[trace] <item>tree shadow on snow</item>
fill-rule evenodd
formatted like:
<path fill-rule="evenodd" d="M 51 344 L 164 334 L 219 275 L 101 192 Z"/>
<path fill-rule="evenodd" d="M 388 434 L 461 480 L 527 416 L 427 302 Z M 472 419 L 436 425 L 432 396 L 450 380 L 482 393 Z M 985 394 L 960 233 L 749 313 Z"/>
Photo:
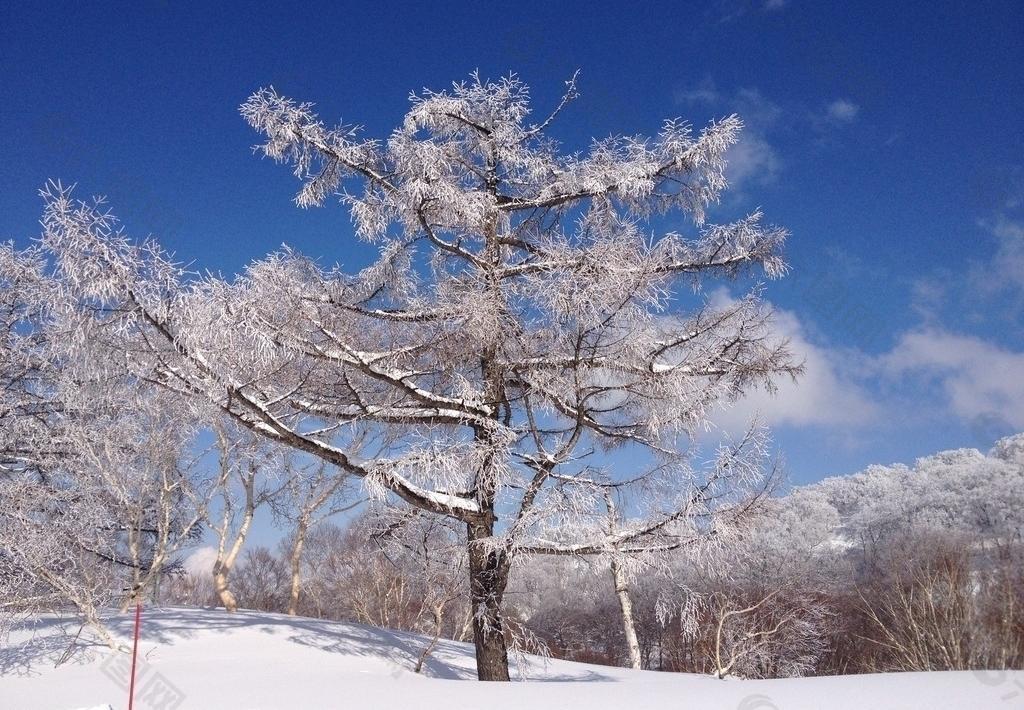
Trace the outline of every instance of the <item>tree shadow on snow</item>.
<path fill-rule="evenodd" d="M 246 628 L 255 630 L 301 645 L 345 657 L 361 657 L 381 660 L 390 665 L 396 674 L 411 673 L 428 640 L 415 634 L 343 622 L 243 611 L 228 614 L 221 609 L 166 608 L 144 610 L 141 633 L 141 646 L 154 644 L 168 646 L 199 635 L 214 634 Z M 33 663 L 54 663 L 68 646 L 69 639 L 61 633 L 61 623 L 65 628 L 74 622 L 50 618 L 42 618 L 32 623 L 35 639 L 0 648 L 0 676 L 11 673 L 30 674 Z M 448 640 L 441 640 L 424 663 L 422 676 L 451 680 L 472 680 L 476 678 L 472 645 Z M 617 679 L 588 669 L 572 673 L 550 673 L 546 663 L 536 661 L 528 664 L 524 678 L 531 682 L 568 682 L 613 681 Z M 107 628 L 120 642 L 131 643 L 134 620 L 133 613 L 118 614 L 111 612 L 103 615 Z M 87 663 L 108 652 L 107 647 L 91 638 L 87 631 L 82 633 L 73 662 Z"/>
<path fill-rule="evenodd" d="M 54 666 L 60 663 L 87 665 L 109 651 L 109 647 L 95 638 L 75 617 L 65 617 L 54 615 L 47 615 L 14 624 L 11 636 L 17 639 L 0 644 L 0 676 L 29 676 L 36 675 L 40 666 Z"/>

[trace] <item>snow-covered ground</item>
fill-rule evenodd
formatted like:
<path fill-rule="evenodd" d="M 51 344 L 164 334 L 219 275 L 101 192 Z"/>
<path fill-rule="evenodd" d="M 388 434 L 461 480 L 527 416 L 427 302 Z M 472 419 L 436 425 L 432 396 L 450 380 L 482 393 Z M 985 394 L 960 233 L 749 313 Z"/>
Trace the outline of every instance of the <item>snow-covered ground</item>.
<path fill-rule="evenodd" d="M 417 636 L 357 625 L 242 611 L 232 616 L 216 610 L 166 609 L 144 612 L 135 708 L 222 710 L 267 708 L 282 709 L 443 708 L 447 710 L 532 708 L 589 709 L 673 708 L 703 710 L 891 709 L 966 710 L 1024 708 L 1024 672 L 954 673 L 915 673 L 758 681 L 722 680 L 690 675 L 636 671 L 558 661 L 532 660 L 525 670 L 526 683 L 490 684 L 474 682 L 472 646 L 443 641 L 420 676 L 410 672 L 424 641 Z M 55 663 L 67 647 L 67 640 L 56 633 L 62 621 L 48 616 L 17 628 L 0 651 L 0 709 L 19 710 L 126 707 L 129 654 L 116 654 L 85 640 L 84 649 L 58 668 Z M 111 629 L 128 642 L 131 631 L 131 614 L 111 616 Z"/>

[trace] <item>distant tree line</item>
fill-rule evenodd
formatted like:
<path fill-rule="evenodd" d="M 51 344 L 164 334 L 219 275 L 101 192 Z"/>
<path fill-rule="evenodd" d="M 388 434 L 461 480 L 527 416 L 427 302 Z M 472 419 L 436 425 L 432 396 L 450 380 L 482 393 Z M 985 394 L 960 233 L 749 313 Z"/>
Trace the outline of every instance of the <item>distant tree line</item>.
<path fill-rule="evenodd" d="M 831 478 L 772 499 L 731 545 L 676 551 L 667 563 L 635 571 L 630 588 L 642 668 L 761 678 L 877 672 L 1022 668 L 1024 654 L 1024 434 L 1001 440 L 987 456 L 971 449 L 945 452 L 918 460 L 914 466 L 873 466 L 853 476 Z M 437 561 L 459 552 L 455 531 L 418 522 L 418 544 L 395 544 L 370 514 L 342 527 L 327 521 L 311 531 L 307 539 L 298 614 L 394 628 L 463 641 L 471 639 L 471 610 L 463 577 Z M 519 634 L 553 657 L 627 667 L 631 662 L 608 557 L 544 557 L 515 568 L 506 613 Z M 234 576 L 235 593 L 242 607 L 275 612 L 288 611 L 292 538 L 285 537 L 276 550 L 256 546 L 245 553 Z M 217 603 L 209 574 L 180 574 L 167 591 L 167 602 L 198 605 Z"/>

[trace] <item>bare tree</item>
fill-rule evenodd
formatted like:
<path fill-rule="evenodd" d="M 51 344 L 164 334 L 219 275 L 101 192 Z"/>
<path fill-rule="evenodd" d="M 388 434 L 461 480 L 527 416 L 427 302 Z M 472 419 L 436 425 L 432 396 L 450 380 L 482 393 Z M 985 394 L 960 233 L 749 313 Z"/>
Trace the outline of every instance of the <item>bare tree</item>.
<path fill-rule="evenodd" d="M 148 413 L 141 407 L 129 408 L 124 414 L 131 421 L 121 428 L 119 437 L 102 439 L 91 447 L 83 447 L 82 454 L 99 472 L 98 493 L 106 498 L 109 518 L 107 525 L 118 531 L 119 545 L 108 552 L 93 551 L 108 562 L 126 566 L 129 574 L 128 591 L 121 603 L 122 612 L 149 592 L 158 601 L 160 578 L 167 573 L 175 573 L 178 569 L 177 554 L 201 539 L 213 487 L 199 475 L 197 457 L 185 455 L 193 441 L 194 427 L 187 421 L 171 421 L 161 412 L 162 404 L 156 401 Z M 125 437 L 132 433 L 133 446 L 127 447 Z"/>
<path fill-rule="evenodd" d="M 465 583 L 465 545 L 460 531 L 443 518 L 421 515 L 418 511 L 397 517 L 385 514 L 377 522 L 372 538 L 381 545 L 381 551 L 394 566 L 401 567 L 414 584 L 417 605 L 412 628 L 428 635 L 429 640 L 416 659 L 414 671 L 419 674 L 437 645 L 447 626 L 454 629 L 452 613 L 459 609 L 466 609 L 467 590 Z"/>
<path fill-rule="evenodd" d="M 247 550 L 233 578 L 238 600 L 247 608 L 278 613 L 284 610 L 288 585 L 288 571 L 286 562 L 277 557 L 267 547 L 259 546 Z"/>
<path fill-rule="evenodd" d="M 305 183 L 296 201 L 303 206 L 320 205 L 336 193 L 349 208 L 359 236 L 381 246 L 380 260 L 355 276 L 321 266 L 290 251 L 272 255 L 232 281 L 184 273 L 151 242 L 133 245 L 99 204 L 77 202 L 58 184 L 46 189 L 43 244 L 56 258 L 63 288 L 104 309 L 90 309 L 81 327 L 95 348 L 128 365 L 139 379 L 217 407 L 238 424 L 272 441 L 314 456 L 360 479 L 375 494 L 464 524 L 479 678 L 508 680 L 508 654 L 501 608 L 512 562 L 521 551 L 578 554 L 609 547 L 596 481 L 613 480 L 617 472 L 587 463 L 595 447 L 624 447 L 651 466 L 632 475 L 634 502 L 613 543 L 659 545 L 690 535 L 690 515 L 704 483 L 689 462 L 689 436 L 703 428 L 717 403 L 799 371 L 781 340 L 771 338 L 770 313 L 757 288 L 724 306 L 703 295 L 706 280 L 760 270 L 769 277 L 781 276 L 784 229 L 762 226 L 760 212 L 725 225 L 705 225 L 706 211 L 724 188 L 725 151 L 737 139 L 742 123 L 733 115 L 694 134 L 683 120 L 666 121 L 654 138 L 615 137 L 593 142 L 586 154 L 565 154 L 545 132 L 577 94 L 575 79 L 550 117 L 531 123 L 528 90 L 516 77 L 486 83 L 475 76 L 447 92 L 418 94 L 402 125 L 385 141 L 363 140 L 352 129 L 327 127 L 304 105 L 263 89 L 246 100 L 241 113 L 266 139 L 261 150 L 275 160 L 291 162 Z M 390 448 L 364 461 L 338 443 L 341 431 L 358 423 L 377 426 Z M 669 214 L 696 236 L 651 236 L 652 215 Z"/>
<path fill-rule="evenodd" d="M 244 433 L 233 437 L 226 426 L 215 426 L 217 441 L 219 474 L 216 484 L 220 509 L 209 513 L 209 523 L 217 538 L 216 556 L 212 572 L 215 592 L 227 612 L 231 613 L 237 610 L 237 600 L 230 588 L 230 576 L 247 539 L 257 508 L 273 499 L 280 489 L 268 487 L 263 480 L 266 468 L 275 464 L 273 457 L 268 457 L 267 452 Z"/>
<path fill-rule="evenodd" d="M 768 496 L 779 482 L 777 466 L 768 465 L 764 434 L 755 424 L 738 443 L 721 448 L 713 471 L 704 480 L 703 487 L 693 493 L 700 504 L 696 509 L 683 509 L 687 519 L 701 522 L 692 528 L 690 536 L 654 545 L 646 545 L 644 536 L 636 537 L 626 547 L 616 543 L 621 519 L 614 497 L 614 486 L 604 486 L 609 541 L 614 541 L 607 552 L 609 568 L 621 613 L 630 666 L 636 669 L 642 668 L 642 660 L 629 583 L 639 572 L 655 569 L 663 573 L 671 568 L 669 554 L 685 547 L 697 547 L 703 550 L 706 558 L 715 555 L 714 550 L 728 544 L 732 535 L 760 512 Z"/>
<path fill-rule="evenodd" d="M 734 607 L 725 595 L 716 596 L 717 620 L 714 639 L 714 673 L 719 678 L 724 678 L 733 674 L 738 664 L 745 662 L 749 665 L 752 660 L 771 656 L 777 643 L 777 639 L 789 626 L 799 624 L 802 620 L 800 609 L 791 607 L 766 616 L 766 620 L 757 620 L 757 614 L 767 608 L 779 590 L 773 590 L 757 601 L 743 608 Z"/>
<path fill-rule="evenodd" d="M 351 479 L 342 471 L 321 461 L 304 467 L 288 466 L 284 473 L 284 481 L 281 495 L 275 496 L 271 504 L 278 518 L 293 521 L 293 528 L 288 540 L 290 544 L 288 559 L 290 574 L 290 587 L 288 596 L 287 613 L 292 616 L 297 615 L 302 583 L 302 557 L 305 544 L 310 529 L 330 517 L 353 509 L 362 504 L 364 499 L 352 500 L 352 495 L 347 495 L 345 484 Z"/>
<path fill-rule="evenodd" d="M 1017 668 L 1024 659 L 1024 616 L 1020 607 L 1022 596 L 1019 550 L 1016 561 L 1008 566 L 972 565 L 970 549 L 977 546 L 977 538 L 958 539 L 929 534 L 916 554 L 911 555 L 906 548 L 892 553 L 893 575 L 884 584 L 858 590 L 860 611 L 870 623 L 863 638 L 880 652 L 870 660 L 871 670 L 925 671 Z"/>

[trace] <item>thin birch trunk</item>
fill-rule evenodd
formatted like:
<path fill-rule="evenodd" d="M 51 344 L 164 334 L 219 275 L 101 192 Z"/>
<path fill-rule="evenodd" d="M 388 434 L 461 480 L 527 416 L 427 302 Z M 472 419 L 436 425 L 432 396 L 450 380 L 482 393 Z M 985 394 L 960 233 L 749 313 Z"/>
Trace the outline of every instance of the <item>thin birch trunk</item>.
<path fill-rule="evenodd" d="M 623 627 L 626 641 L 630 666 L 635 669 L 641 669 L 642 665 L 640 650 L 635 624 L 632 602 L 629 591 L 629 586 L 627 578 L 618 562 L 613 559 L 611 563 L 611 570 L 614 582 L 615 592 L 617 596 L 622 616 Z"/>
<path fill-rule="evenodd" d="M 232 613 L 237 610 L 237 599 L 229 587 L 230 575 L 240 552 L 243 547 L 254 516 L 255 506 L 255 469 L 251 468 L 248 475 L 244 476 L 242 481 L 245 492 L 245 505 L 241 524 L 235 536 L 231 546 L 225 554 L 225 544 L 230 522 L 227 518 L 230 512 L 226 509 L 224 523 L 220 533 L 220 543 L 218 547 L 218 553 L 213 572 L 214 589 L 221 603 L 227 612 Z"/>
<path fill-rule="evenodd" d="M 295 540 L 291 551 L 290 560 L 291 581 L 287 614 L 291 616 L 297 615 L 301 584 L 301 567 L 302 553 L 306 535 L 308 531 L 308 520 L 301 518 L 298 523 L 295 532 Z"/>

